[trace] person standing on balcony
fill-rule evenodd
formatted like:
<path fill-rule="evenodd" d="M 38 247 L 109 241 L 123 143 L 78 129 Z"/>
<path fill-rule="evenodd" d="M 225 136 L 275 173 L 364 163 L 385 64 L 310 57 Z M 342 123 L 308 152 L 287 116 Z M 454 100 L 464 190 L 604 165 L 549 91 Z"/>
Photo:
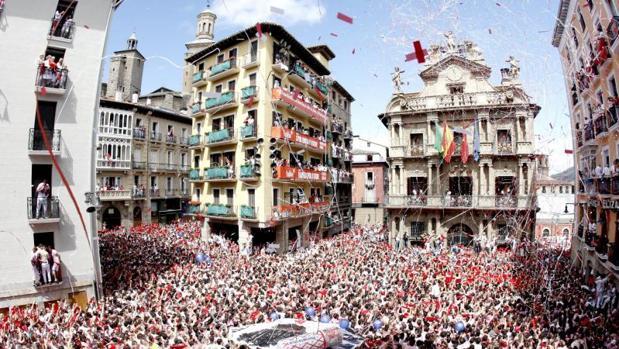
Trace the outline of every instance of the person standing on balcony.
<path fill-rule="evenodd" d="M 37 247 L 33 247 L 32 252 L 31 258 L 31 262 L 33 273 L 33 284 L 37 287 L 40 283 L 41 276 L 39 260 L 38 251 Z"/>
<path fill-rule="evenodd" d="M 36 207 L 36 219 L 40 219 L 42 214 L 43 218 L 47 218 L 48 214 L 47 210 L 48 206 L 48 199 L 50 188 L 48 183 L 46 179 L 45 179 L 37 186 L 36 191 L 37 202 Z"/>
<path fill-rule="evenodd" d="M 53 266 L 52 264 L 52 273 L 53 281 L 56 282 L 61 282 L 60 269 L 60 256 L 58 252 L 53 248 L 51 248 L 51 254 Z"/>
<path fill-rule="evenodd" d="M 63 12 L 57 10 L 54 15 L 52 23 L 52 27 L 51 34 L 52 36 L 56 36 L 57 30 L 62 19 L 64 15 L 64 11 L 61 11 Z"/>
<path fill-rule="evenodd" d="M 64 38 L 69 39 L 71 35 L 71 31 L 73 26 L 73 20 L 70 16 L 65 22 L 62 27 L 61 32 L 61 36 Z"/>
<path fill-rule="evenodd" d="M 38 252 L 39 262 L 41 266 L 41 271 L 43 278 L 43 283 L 46 284 L 50 283 L 52 281 L 51 276 L 51 270 L 49 260 L 49 253 L 48 253 L 43 245 L 39 245 Z"/>

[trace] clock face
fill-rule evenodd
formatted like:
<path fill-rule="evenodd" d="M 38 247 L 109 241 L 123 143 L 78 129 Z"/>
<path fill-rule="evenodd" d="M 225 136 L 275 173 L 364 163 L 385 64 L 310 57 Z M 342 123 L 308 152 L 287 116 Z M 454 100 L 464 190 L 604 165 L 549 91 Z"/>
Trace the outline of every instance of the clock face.
<path fill-rule="evenodd" d="M 462 77 L 463 73 L 458 67 L 452 66 L 448 68 L 447 73 L 447 78 L 451 81 L 460 81 Z"/>

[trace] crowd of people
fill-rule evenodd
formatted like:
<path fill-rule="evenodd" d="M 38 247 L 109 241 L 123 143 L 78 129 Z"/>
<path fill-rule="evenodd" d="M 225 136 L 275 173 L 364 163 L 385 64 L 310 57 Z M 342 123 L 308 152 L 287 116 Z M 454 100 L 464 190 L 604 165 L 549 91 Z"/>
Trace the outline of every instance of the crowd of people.
<path fill-rule="evenodd" d="M 348 232 L 329 239 L 313 240 L 293 254 L 273 255 L 257 249 L 250 255 L 239 256 L 239 246 L 218 236 L 202 242 L 199 222 L 180 223 L 164 226 L 150 225 L 104 232 L 100 236 L 105 295 L 101 301 L 91 301 L 87 309 L 81 311 L 74 305 L 63 303 L 47 308 L 38 307 L 12 308 L 7 315 L 0 315 L 0 347 L 73 348 L 105 347 L 110 348 L 211 346 L 217 348 L 239 348 L 227 336 L 232 327 L 270 321 L 274 318 L 293 318 L 302 321 L 322 319 L 345 326 L 348 331 L 364 338 L 361 348 L 618 348 L 619 326 L 617 291 L 611 276 L 584 279 L 571 268 L 569 256 L 563 251 L 543 249 L 532 243 L 516 245 L 516 252 L 505 249 L 492 250 L 428 246 L 393 249 L 384 241 L 387 233 L 383 227 L 355 226 Z"/>
<path fill-rule="evenodd" d="M 57 59 L 52 55 L 46 55 L 48 56 L 41 55 L 39 59 L 38 66 L 37 86 L 41 87 L 56 88 L 66 88 L 66 84 L 68 75 L 68 70 L 64 62 L 64 58 Z"/>

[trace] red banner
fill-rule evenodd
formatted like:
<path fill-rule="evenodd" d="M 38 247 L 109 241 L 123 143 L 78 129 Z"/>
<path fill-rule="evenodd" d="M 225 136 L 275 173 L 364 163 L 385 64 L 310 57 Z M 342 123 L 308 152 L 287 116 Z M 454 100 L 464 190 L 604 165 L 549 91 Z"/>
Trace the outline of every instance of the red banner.
<path fill-rule="evenodd" d="M 276 170 L 277 172 L 277 179 L 284 179 L 300 181 L 328 181 L 328 171 L 303 170 L 292 167 L 286 166 L 278 166 Z"/>
<path fill-rule="evenodd" d="M 312 104 L 306 102 L 299 97 L 295 98 L 292 92 L 287 91 L 280 88 L 274 88 L 272 91 L 272 98 L 275 100 L 280 100 L 310 116 L 312 118 L 322 123 L 322 124 L 326 124 L 327 118 L 327 111 L 323 109 L 319 108 L 315 108 Z"/>
<path fill-rule="evenodd" d="M 302 144 L 321 151 L 325 151 L 327 148 L 327 143 L 318 139 L 319 138 L 312 137 L 299 133 L 294 130 L 281 127 L 273 127 L 272 129 L 271 136 L 278 139 L 287 140 L 291 142 Z"/>

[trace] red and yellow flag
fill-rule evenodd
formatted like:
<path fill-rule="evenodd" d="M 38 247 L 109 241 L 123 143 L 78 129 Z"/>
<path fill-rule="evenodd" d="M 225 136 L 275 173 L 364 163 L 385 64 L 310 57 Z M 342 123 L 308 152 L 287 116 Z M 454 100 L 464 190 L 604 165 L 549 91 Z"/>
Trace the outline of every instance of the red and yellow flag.
<path fill-rule="evenodd" d="M 450 163 L 451 157 L 455 151 L 455 145 L 453 131 L 448 127 L 447 120 L 444 124 L 443 135 L 443 142 L 442 146 L 443 152 L 443 157 L 446 163 Z"/>

